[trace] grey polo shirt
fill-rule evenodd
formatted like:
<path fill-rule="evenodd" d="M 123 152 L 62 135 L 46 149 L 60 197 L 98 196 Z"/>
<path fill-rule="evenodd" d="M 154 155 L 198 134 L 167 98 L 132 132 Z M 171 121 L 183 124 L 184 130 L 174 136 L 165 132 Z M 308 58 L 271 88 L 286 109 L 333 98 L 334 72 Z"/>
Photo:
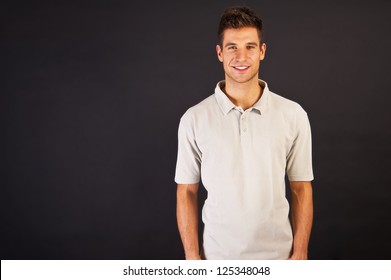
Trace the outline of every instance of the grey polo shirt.
<path fill-rule="evenodd" d="M 307 115 L 300 105 L 269 91 L 267 84 L 260 79 L 260 84 L 263 88 L 263 94 L 256 104 L 246 110 L 234 105 L 220 88 L 224 86 L 224 81 L 219 82 L 215 89 L 215 93 L 188 110 L 181 118 L 178 135 L 178 153 L 175 180 L 178 184 L 196 184 L 201 180 L 208 194 L 202 210 L 202 218 L 205 225 L 203 249 L 206 259 L 288 259 L 292 246 L 292 231 L 288 215 L 289 206 L 285 193 L 285 173 L 290 181 L 313 181 L 311 150 L 311 132 Z"/>

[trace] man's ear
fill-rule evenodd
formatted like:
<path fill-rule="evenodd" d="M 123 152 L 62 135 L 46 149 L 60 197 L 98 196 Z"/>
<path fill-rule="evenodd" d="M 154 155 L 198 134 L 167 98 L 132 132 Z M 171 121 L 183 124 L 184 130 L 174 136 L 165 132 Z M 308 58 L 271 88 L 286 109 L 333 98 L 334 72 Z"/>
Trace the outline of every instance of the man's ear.
<path fill-rule="evenodd" d="M 261 52 L 260 53 L 260 59 L 261 61 L 264 60 L 266 51 L 266 44 L 264 43 L 263 42 L 260 48 Z"/>
<path fill-rule="evenodd" d="M 222 49 L 220 45 L 216 45 L 216 51 L 218 58 L 220 62 L 223 62 Z"/>

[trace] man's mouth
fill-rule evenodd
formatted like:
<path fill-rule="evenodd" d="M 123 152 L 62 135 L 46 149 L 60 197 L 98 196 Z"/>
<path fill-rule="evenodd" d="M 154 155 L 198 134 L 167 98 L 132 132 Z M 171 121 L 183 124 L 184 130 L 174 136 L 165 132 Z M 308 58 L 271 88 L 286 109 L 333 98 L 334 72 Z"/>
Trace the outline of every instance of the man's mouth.
<path fill-rule="evenodd" d="M 234 69 L 241 71 L 248 69 L 250 66 L 233 66 Z"/>

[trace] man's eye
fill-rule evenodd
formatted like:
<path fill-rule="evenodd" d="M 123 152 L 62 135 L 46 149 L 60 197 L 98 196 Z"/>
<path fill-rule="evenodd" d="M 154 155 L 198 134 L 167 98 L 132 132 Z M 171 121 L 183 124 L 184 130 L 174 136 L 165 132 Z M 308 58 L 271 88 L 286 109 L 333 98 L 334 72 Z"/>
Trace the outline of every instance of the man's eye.
<path fill-rule="evenodd" d="M 247 49 L 254 49 L 256 47 L 252 46 L 247 46 Z"/>
<path fill-rule="evenodd" d="M 237 48 L 234 46 L 229 46 L 228 49 L 231 50 L 235 50 Z"/>

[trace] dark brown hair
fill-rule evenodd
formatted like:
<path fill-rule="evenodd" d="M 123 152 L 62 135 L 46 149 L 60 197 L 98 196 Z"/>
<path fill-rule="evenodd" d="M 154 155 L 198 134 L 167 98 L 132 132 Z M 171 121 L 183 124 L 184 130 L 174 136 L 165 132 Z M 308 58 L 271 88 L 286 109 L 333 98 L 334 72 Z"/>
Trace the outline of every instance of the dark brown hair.
<path fill-rule="evenodd" d="M 219 44 L 222 45 L 224 31 L 227 29 L 236 29 L 244 27 L 254 27 L 257 29 L 259 38 L 262 43 L 263 29 L 262 21 L 255 12 L 247 7 L 241 6 L 236 6 L 232 7 L 226 9 L 221 17 L 218 29 L 218 34 Z"/>

